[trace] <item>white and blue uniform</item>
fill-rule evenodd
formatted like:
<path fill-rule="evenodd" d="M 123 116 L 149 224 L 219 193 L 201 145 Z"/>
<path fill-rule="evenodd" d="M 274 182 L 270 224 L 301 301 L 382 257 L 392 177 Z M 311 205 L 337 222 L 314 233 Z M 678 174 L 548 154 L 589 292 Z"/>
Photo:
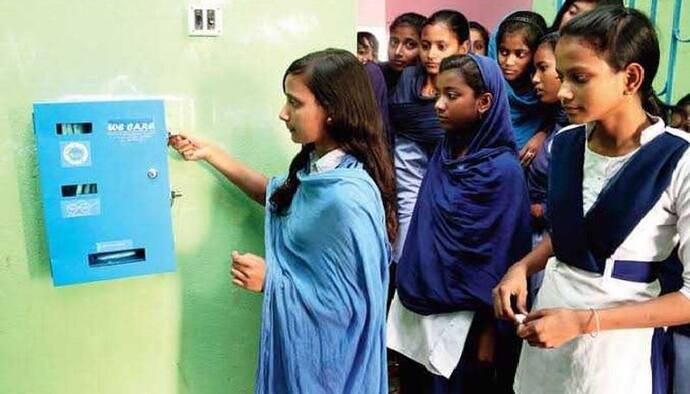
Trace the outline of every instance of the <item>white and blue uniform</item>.
<path fill-rule="evenodd" d="M 625 173 L 625 169 L 641 157 L 637 153 L 647 145 L 662 136 L 680 146 L 673 168 L 668 171 L 669 179 L 649 209 L 637 213 L 642 218 L 632 225 L 632 229 L 615 248 L 613 253 L 603 258 L 601 272 L 595 272 L 561 260 L 555 244 L 556 255 L 547 262 L 543 283 L 532 310 L 549 308 L 594 309 L 610 308 L 630 303 L 647 301 L 658 297 L 661 289 L 659 281 L 652 277 L 645 280 L 631 280 L 622 269 L 624 264 L 635 269 L 664 263 L 678 245 L 679 257 L 683 264 L 683 285 L 679 292 L 690 298 L 690 162 L 690 149 L 685 149 L 690 141 L 686 133 L 665 126 L 661 119 L 653 118 L 654 123 L 641 133 L 641 147 L 625 156 L 609 157 L 596 154 L 584 143 L 581 190 L 583 211 L 589 215 L 601 202 L 601 198 Z M 595 337 L 587 335 L 580 336 L 555 349 L 540 349 L 524 343 L 514 384 L 515 393 L 612 394 L 649 394 L 658 390 L 651 362 L 655 328 L 604 330 Z M 585 133 L 588 141 L 592 125 L 576 126 L 565 127 L 560 133 Z M 637 190 L 629 190 L 628 194 L 616 194 L 620 201 L 636 198 Z M 562 160 L 554 148 L 552 164 Z M 631 212 L 617 212 L 617 216 L 631 216 Z M 549 187 L 550 196 L 559 181 Z M 553 222 L 558 214 L 550 208 Z M 598 223 L 605 228 L 606 223 Z M 587 235 L 593 235 L 589 229 Z"/>

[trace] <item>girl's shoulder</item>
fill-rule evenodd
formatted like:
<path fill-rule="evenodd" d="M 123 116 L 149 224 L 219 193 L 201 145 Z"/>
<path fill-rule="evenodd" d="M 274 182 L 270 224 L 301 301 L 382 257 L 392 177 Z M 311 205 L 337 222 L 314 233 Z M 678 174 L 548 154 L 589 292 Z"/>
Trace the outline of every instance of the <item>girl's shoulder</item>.
<path fill-rule="evenodd" d="M 414 64 L 406 67 L 402 72 L 395 88 L 391 96 L 391 102 L 395 102 L 397 103 L 411 101 L 419 97 L 421 87 L 426 77 L 426 73 L 424 67 L 420 64 Z"/>
<path fill-rule="evenodd" d="M 522 179 L 524 176 L 524 170 L 514 152 L 506 150 L 496 156 L 489 162 L 492 167 L 492 170 L 499 174 L 502 179 Z"/>
<path fill-rule="evenodd" d="M 552 145 L 565 144 L 572 144 L 572 140 L 578 138 L 580 134 L 587 135 L 587 124 L 572 124 L 553 131 L 553 135 L 550 137 Z"/>
<path fill-rule="evenodd" d="M 690 134 L 682 130 L 668 126 L 666 126 L 664 131 L 670 134 L 680 138 L 690 143 Z"/>
<path fill-rule="evenodd" d="M 668 134 L 678 138 L 685 142 L 688 146 L 678 162 L 675 171 L 675 177 L 679 177 L 684 178 L 690 176 L 690 135 L 682 130 L 666 126 L 664 132 Z"/>

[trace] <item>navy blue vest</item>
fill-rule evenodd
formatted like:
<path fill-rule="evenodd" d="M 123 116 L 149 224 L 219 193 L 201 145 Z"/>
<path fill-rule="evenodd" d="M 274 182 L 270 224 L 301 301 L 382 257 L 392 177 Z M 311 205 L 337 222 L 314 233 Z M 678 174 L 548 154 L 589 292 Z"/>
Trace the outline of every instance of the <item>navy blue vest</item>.
<path fill-rule="evenodd" d="M 586 135 L 585 127 L 581 126 L 562 132 L 555 136 L 552 148 L 552 162 L 550 167 L 548 205 L 552 242 L 555 255 L 561 262 L 592 272 L 603 273 L 606 261 L 659 199 L 661 195 L 668 186 L 678 162 L 690 144 L 686 140 L 666 132 L 658 136 L 644 145 L 635 153 L 618 173 L 604 188 L 587 214 L 583 214 L 583 170 Z M 656 277 L 658 264 L 644 264 L 640 262 L 616 261 L 612 276 L 626 280 L 651 283 Z"/>

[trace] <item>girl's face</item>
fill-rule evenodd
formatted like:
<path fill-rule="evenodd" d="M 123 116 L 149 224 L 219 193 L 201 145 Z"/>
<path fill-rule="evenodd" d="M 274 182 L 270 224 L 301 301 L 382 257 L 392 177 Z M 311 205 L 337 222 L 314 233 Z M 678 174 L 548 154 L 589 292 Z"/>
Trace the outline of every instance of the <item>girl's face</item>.
<path fill-rule="evenodd" d="M 470 29 L 470 33 L 471 49 L 472 53 L 479 55 L 486 56 L 487 50 L 487 44 L 484 39 L 482 34 L 479 30 L 475 29 Z"/>
<path fill-rule="evenodd" d="M 436 82 L 439 96 L 435 104 L 435 110 L 442 126 L 447 132 L 462 132 L 466 130 L 469 132 L 469 128 L 473 127 L 480 118 L 481 114 L 488 109 L 485 102 L 487 93 L 481 95 L 477 97 L 474 91 L 466 82 L 464 78 L 456 68 L 442 72 L 439 76 Z"/>
<path fill-rule="evenodd" d="M 314 95 L 307 86 L 303 75 L 288 75 L 285 82 L 285 87 L 286 103 L 283 107 L 279 115 L 280 119 L 285 122 L 286 126 L 290 132 L 293 142 L 301 144 L 314 143 L 319 143 L 327 139 L 325 127 L 327 116 L 326 112 L 323 107 L 319 104 Z"/>
<path fill-rule="evenodd" d="M 575 1 L 567 10 L 563 15 L 561 22 L 559 26 L 559 30 L 570 20 L 577 15 L 584 12 L 590 11 L 596 7 L 596 1 L 590 1 L 583 0 L 579 1 Z"/>
<path fill-rule="evenodd" d="M 426 70 L 429 75 L 437 75 L 441 61 L 450 56 L 456 54 L 464 54 L 468 53 L 469 47 L 469 42 L 460 43 L 455 33 L 444 23 L 438 23 L 425 26 L 422 32 L 420 58 Z"/>
<path fill-rule="evenodd" d="M 400 72 L 407 66 L 414 64 L 419 58 L 420 37 L 415 28 L 407 24 L 403 24 L 398 26 L 390 32 L 388 51 L 389 66 L 393 69 Z"/>
<path fill-rule="evenodd" d="M 559 39 L 556 49 L 557 70 L 562 83 L 557 95 L 571 123 L 583 123 L 601 120 L 614 112 L 625 99 L 624 91 L 626 91 L 626 75 L 625 70 L 617 72 L 589 45 L 580 38 L 567 36 Z"/>
<path fill-rule="evenodd" d="M 363 64 L 370 62 L 375 61 L 375 57 L 374 55 L 373 48 L 368 40 L 364 39 L 363 42 L 357 44 L 357 57 L 359 61 Z"/>
<path fill-rule="evenodd" d="M 546 43 L 539 46 L 536 51 L 534 57 L 534 61 L 535 71 L 532 80 L 536 92 L 542 102 L 548 104 L 553 104 L 559 102 L 558 94 L 561 84 L 556 68 L 556 58 L 550 44 Z"/>
<path fill-rule="evenodd" d="M 498 49 L 498 61 L 504 76 L 507 81 L 512 82 L 516 81 L 523 77 L 527 74 L 532 58 L 532 52 L 525 42 L 524 35 L 519 31 L 508 34 L 504 34 Z"/>

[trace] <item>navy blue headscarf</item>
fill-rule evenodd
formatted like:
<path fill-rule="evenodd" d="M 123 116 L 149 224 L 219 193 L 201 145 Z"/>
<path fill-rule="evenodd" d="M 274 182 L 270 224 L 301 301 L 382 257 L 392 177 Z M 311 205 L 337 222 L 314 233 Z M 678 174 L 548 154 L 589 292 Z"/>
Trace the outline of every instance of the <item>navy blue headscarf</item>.
<path fill-rule="evenodd" d="M 491 306 L 491 289 L 496 286 L 510 265 L 529 252 L 531 236 L 527 187 L 522 170 L 517 159 L 508 103 L 502 73 L 494 60 L 481 56 L 469 55 L 478 64 L 485 87 L 493 94 L 493 104 L 486 113 L 465 155 L 460 158 L 453 157 L 447 136 L 435 151 L 421 187 L 404 249 L 397 269 L 398 295 L 403 304 L 412 311 L 425 315 L 486 308 Z"/>
<path fill-rule="evenodd" d="M 402 136 L 419 144 L 428 149 L 429 154 L 433 152 L 439 142 L 443 139 L 444 132 L 434 110 L 435 98 L 422 96 L 421 91 L 427 77 L 426 71 L 423 65 L 417 64 L 405 68 L 395 89 L 389 97 L 389 112 L 391 124 L 396 136 Z"/>

